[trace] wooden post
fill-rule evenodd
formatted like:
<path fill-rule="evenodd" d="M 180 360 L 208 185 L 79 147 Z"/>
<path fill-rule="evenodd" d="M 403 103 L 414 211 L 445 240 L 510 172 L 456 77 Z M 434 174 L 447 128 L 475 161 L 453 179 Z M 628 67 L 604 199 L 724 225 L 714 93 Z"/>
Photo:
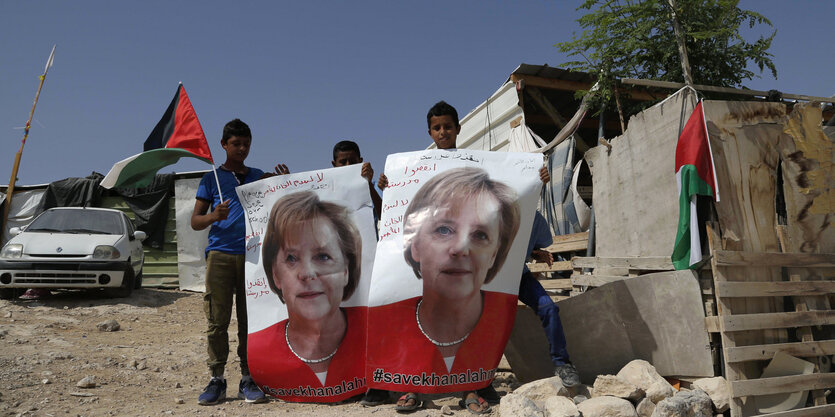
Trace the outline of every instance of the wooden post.
<path fill-rule="evenodd" d="M 684 35 L 676 15 L 675 0 L 667 0 L 668 4 L 670 8 L 671 18 L 675 34 L 679 52 L 685 83 L 687 85 L 692 87 L 694 84 L 690 69 L 689 61 L 685 45 Z"/>
<path fill-rule="evenodd" d="M 20 148 L 16 154 L 7 190 L 7 194 L 2 216 L 2 220 L 0 224 L 5 229 L 13 197 L 14 188 L 16 181 L 23 149 L 28 136 L 31 123 L 38 100 L 41 91 L 48 71 L 52 64 L 54 56 L 55 47 L 54 45 L 45 67 L 44 73 L 39 77 L 40 81 L 29 117 L 25 125 L 24 135 L 21 144 Z M 2 237 L 2 233 L 0 230 L 0 237 Z"/>

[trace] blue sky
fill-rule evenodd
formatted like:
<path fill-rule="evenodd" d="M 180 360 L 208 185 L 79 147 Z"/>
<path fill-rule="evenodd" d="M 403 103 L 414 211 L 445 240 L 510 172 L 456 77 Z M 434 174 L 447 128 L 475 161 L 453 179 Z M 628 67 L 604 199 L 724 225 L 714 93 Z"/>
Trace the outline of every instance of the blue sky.
<path fill-rule="evenodd" d="M 140 152 L 144 141 L 174 95 L 178 82 L 183 82 L 205 131 L 217 164 L 225 159 L 219 140 L 223 124 L 238 116 L 252 127 L 254 139 L 248 164 L 265 170 L 282 161 L 295 173 L 330 166 L 332 144 L 343 139 L 355 140 L 377 173 L 382 171 L 386 154 L 421 149 L 430 143 L 425 124 L 426 110 L 440 98 L 450 102 L 464 115 L 494 92 L 520 63 L 558 65 L 568 60 L 552 45 L 579 31 L 576 8 L 582 1 L 383 1 L 200 1 L 0 1 L 0 184 L 7 184 L 44 64 L 53 44 L 57 44 L 55 62 L 47 78 L 23 154 L 17 185 L 39 184 L 99 172 L 105 174 L 115 162 Z M 746 0 L 740 4 L 770 18 L 778 32 L 772 48 L 779 79 L 766 75 L 745 84 L 750 88 L 822 96 L 834 95 L 831 19 L 835 14 L 835 1 Z M 183 160 L 161 172 L 206 169 L 199 161 Z"/>

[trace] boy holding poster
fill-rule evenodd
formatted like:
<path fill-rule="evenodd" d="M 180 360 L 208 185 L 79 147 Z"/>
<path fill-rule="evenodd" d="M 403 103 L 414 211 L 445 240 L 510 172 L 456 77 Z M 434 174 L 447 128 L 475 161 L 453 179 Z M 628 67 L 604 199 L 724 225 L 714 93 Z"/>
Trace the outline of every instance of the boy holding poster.
<path fill-rule="evenodd" d="M 251 379 L 247 361 L 247 318 L 244 291 L 245 213 L 235 191 L 236 186 L 256 181 L 269 175 L 259 169 L 245 166 L 244 162 L 248 155 L 252 139 L 250 128 L 238 118 L 224 125 L 221 144 L 226 153 L 226 160 L 217 171 L 217 178 L 211 173 L 205 174 L 198 187 L 195 204 L 191 220 L 191 227 L 195 230 L 202 230 L 210 226 L 208 245 L 206 249 L 206 270 L 204 306 L 208 323 L 207 340 L 209 358 L 207 362 L 212 376 L 210 382 L 198 399 L 200 405 L 212 405 L 224 400 L 226 395 L 226 381 L 224 377 L 224 370 L 229 351 L 228 334 L 233 297 L 235 301 L 238 324 L 238 352 L 242 377 L 239 387 L 238 397 L 252 403 L 266 402 L 266 397 Z M 290 171 L 280 163 L 276 168 L 276 173 L 284 174 Z M 219 182 L 225 201 L 221 201 L 217 186 Z"/>
<path fill-rule="evenodd" d="M 381 198 L 374 187 L 373 180 L 373 170 L 369 162 L 363 162 L 359 147 L 354 141 L 344 140 L 337 143 L 333 149 L 333 156 L 332 167 L 340 167 L 362 163 L 362 168 L 361 175 L 368 181 L 370 194 L 374 208 L 375 219 L 379 220 L 381 215 Z"/>
<path fill-rule="evenodd" d="M 264 392 L 286 401 L 303 402 L 338 402 L 366 392 L 365 359 L 367 298 L 376 240 L 368 180 L 361 175 L 361 165 L 355 165 L 287 175 L 237 187 L 236 191 L 247 214 L 246 231 L 246 304 L 249 315 L 248 362 L 252 377 Z"/>
<path fill-rule="evenodd" d="M 528 274 L 524 275 L 519 287 L 519 296 L 522 301 L 534 309 L 540 317 L 551 345 L 552 359 L 555 365 L 555 373 L 563 378 L 566 385 L 574 386 L 580 383 L 576 371 L 569 363 L 556 305 L 547 297 L 550 304 L 543 301 L 539 295 L 544 292 L 540 284 Z M 431 108 L 427 116 L 429 132 L 438 149 L 456 150 L 456 141 L 460 128 L 456 109 L 442 101 Z M 466 392 L 460 405 L 472 413 L 480 414 L 488 412 L 489 408 L 488 402 L 497 404 L 499 397 L 489 382 L 485 387 L 473 392 Z M 412 411 L 420 405 L 415 393 L 407 393 L 398 400 L 398 411 Z M 437 345 L 441 354 L 448 357 L 444 352 L 453 347 L 449 343 L 461 343 L 466 337 Z M 537 236 L 542 234 L 542 224 L 535 221 L 536 227 L 531 237 L 532 243 Z M 546 168 L 542 167 L 539 172 L 542 182 L 547 182 L 551 179 Z M 500 331 L 502 320 L 494 316 L 491 321 L 493 330 Z M 382 173 L 377 185 L 382 189 L 388 187 L 388 178 Z M 427 340 L 433 340 L 420 325 L 421 311 L 417 311 L 417 317 L 420 329 Z M 379 390 L 370 390 L 368 397 L 374 394 L 380 398 Z M 479 326 L 469 328 L 472 332 L 476 332 Z M 420 277 L 419 271 L 415 269 L 416 276 Z M 546 232 L 550 239 L 550 229 Z M 412 262 L 407 253 L 407 261 Z M 510 318 L 514 317 L 511 311 Z M 489 311 L 485 309 L 485 315 Z M 498 348 L 503 349 L 503 345 Z"/>

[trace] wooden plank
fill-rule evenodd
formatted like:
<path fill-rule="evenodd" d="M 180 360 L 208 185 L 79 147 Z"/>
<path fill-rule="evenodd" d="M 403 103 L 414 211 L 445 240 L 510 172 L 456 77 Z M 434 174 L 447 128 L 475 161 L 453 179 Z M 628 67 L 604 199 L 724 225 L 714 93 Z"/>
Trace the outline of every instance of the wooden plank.
<path fill-rule="evenodd" d="M 718 316 L 709 316 L 705 318 L 705 323 L 706 331 L 710 333 L 718 333 L 721 331 L 721 327 L 720 320 Z"/>
<path fill-rule="evenodd" d="M 526 85 L 545 88 L 568 91 L 588 90 L 592 87 L 592 83 L 549 78 L 531 75 L 519 74 L 512 74 L 510 77 L 511 81 L 516 82 L 520 80 L 524 80 Z M 631 99 L 645 101 L 656 101 L 665 97 L 665 94 L 652 94 L 648 92 L 631 88 L 629 89 L 618 89 L 623 94 L 628 94 Z"/>
<path fill-rule="evenodd" d="M 571 277 L 571 281 L 574 286 L 580 286 L 599 287 L 609 283 L 624 280 L 632 277 L 620 276 L 614 276 L 592 275 L 574 275 Z"/>
<path fill-rule="evenodd" d="M 723 297 L 729 298 L 738 297 L 757 297 L 780 296 L 805 296 L 831 294 L 835 294 L 835 281 L 798 281 L 796 282 L 727 282 L 717 283 L 717 292 Z"/>
<path fill-rule="evenodd" d="M 568 290 L 572 289 L 572 279 L 545 279 L 543 280 L 539 280 L 540 283 L 545 290 Z"/>
<path fill-rule="evenodd" d="M 717 259 L 717 266 L 735 266 L 744 267 L 748 266 L 765 267 L 822 267 L 831 268 L 835 267 L 835 254 L 828 253 L 824 254 L 791 253 L 769 252 L 750 252 L 717 250 L 714 255 Z"/>
<path fill-rule="evenodd" d="M 542 262 L 532 263 L 528 263 L 527 265 L 530 271 L 534 273 L 541 272 L 549 272 L 568 271 L 572 271 L 573 267 L 571 261 L 558 261 L 552 263 L 551 267 L 546 263 Z"/>
<path fill-rule="evenodd" d="M 559 253 L 577 251 L 583 251 L 587 250 L 588 246 L 588 241 L 578 241 L 576 242 L 572 242 L 558 243 L 554 244 L 542 249 L 552 253 Z"/>
<path fill-rule="evenodd" d="M 745 89 L 738 89 L 727 87 L 712 86 L 706 85 L 693 85 L 693 87 L 700 91 L 707 91 L 748 96 L 768 97 L 769 92 L 765 91 Z M 665 81 L 625 78 L 621 78 L 621 84 L 637 85 L 651 87 L 665 88 L 677 90 L 687 86 L 683 83 Z M 835 103 L 832 97 L 823 97 L 782 93 L 783 99 L 827 102 L 830 103 Z"/>
<path fill-rule="evenodd" d="M 725 332 L 771 329 L 790 328 L 807 326 L 826 325 L 830 325 L 835 324 L 835 310 L 823 311 L 789 312 L 728 315 L 723 315 L 720 322 L 721 328 Z"/>
<path fill-rule="evenodd" d="M 659 271 L 674 270 L 670 257 L 654 256 L 642 256 L 640 257 L 574 257 L 571 261 L 574 268 L 625 268 L 643 270 L 654 270 Z"/>
<path fill-rule="evenodd" d="M 835 405 L 824 405 L 822 406 L 817 406 L 792 410 L 781 412 L 759 415 L 754 417 L 828 417 L 835 415 Z"/>
<path fill-rule="evenodd" d="M 811 374 L 787 376 L 744 380 L 731 382 L 732 398 L 739 398 L 749 396 L 789 393 L 801 391 L 823 389 L 835 387 L 835 373 L 815 373 Z"/>
<path fill-rule="evenodd" d="M 824 355 L 831 355 L 835 354 L 835 340 L 824 340 L 822 341 L 798 342 L 761 345 L 728 348 L 726 357 L 728 362 L 734 363 L 761 360 L 771 360 L 776 352 L 781 351 L 792 356 L 799 357 L 816 357 Z"/>

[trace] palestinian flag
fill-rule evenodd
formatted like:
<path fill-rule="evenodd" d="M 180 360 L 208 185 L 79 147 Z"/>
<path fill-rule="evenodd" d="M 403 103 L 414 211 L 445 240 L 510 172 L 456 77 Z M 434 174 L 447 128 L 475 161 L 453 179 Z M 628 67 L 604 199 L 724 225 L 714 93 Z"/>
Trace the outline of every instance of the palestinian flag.
<path fill-rule="evenodd" d="M 696 206 L 697 195 L 708 196 L 715 196 L 715 201 L 719 201 L 719 194 L 715 179 L 715 171 L 707 131 L 702 101 L 694 109 L 681 134 L 677 144 L 675 164 L 676 168 L 676 177 L 679 193 L 679 203 L 680 207 L 678 227 L 672 258 L 673 264 L 676 270 L 687 269 L 702 260 L 701 246 Z"/>
<path fill-rule="evenodd" d="M 174 97 L 163 116 L 144 143 L 144 152 L 117 162 L 101 182 L 101 186 L 105 188 L 122 187 L 142 188 L 150 184 L 158 170 L 166 166 L 174 164 L 182 157 L 194 157 L 213 165 L 213 161 L 205 135 L 183 85 L 180 84 Z"/>

